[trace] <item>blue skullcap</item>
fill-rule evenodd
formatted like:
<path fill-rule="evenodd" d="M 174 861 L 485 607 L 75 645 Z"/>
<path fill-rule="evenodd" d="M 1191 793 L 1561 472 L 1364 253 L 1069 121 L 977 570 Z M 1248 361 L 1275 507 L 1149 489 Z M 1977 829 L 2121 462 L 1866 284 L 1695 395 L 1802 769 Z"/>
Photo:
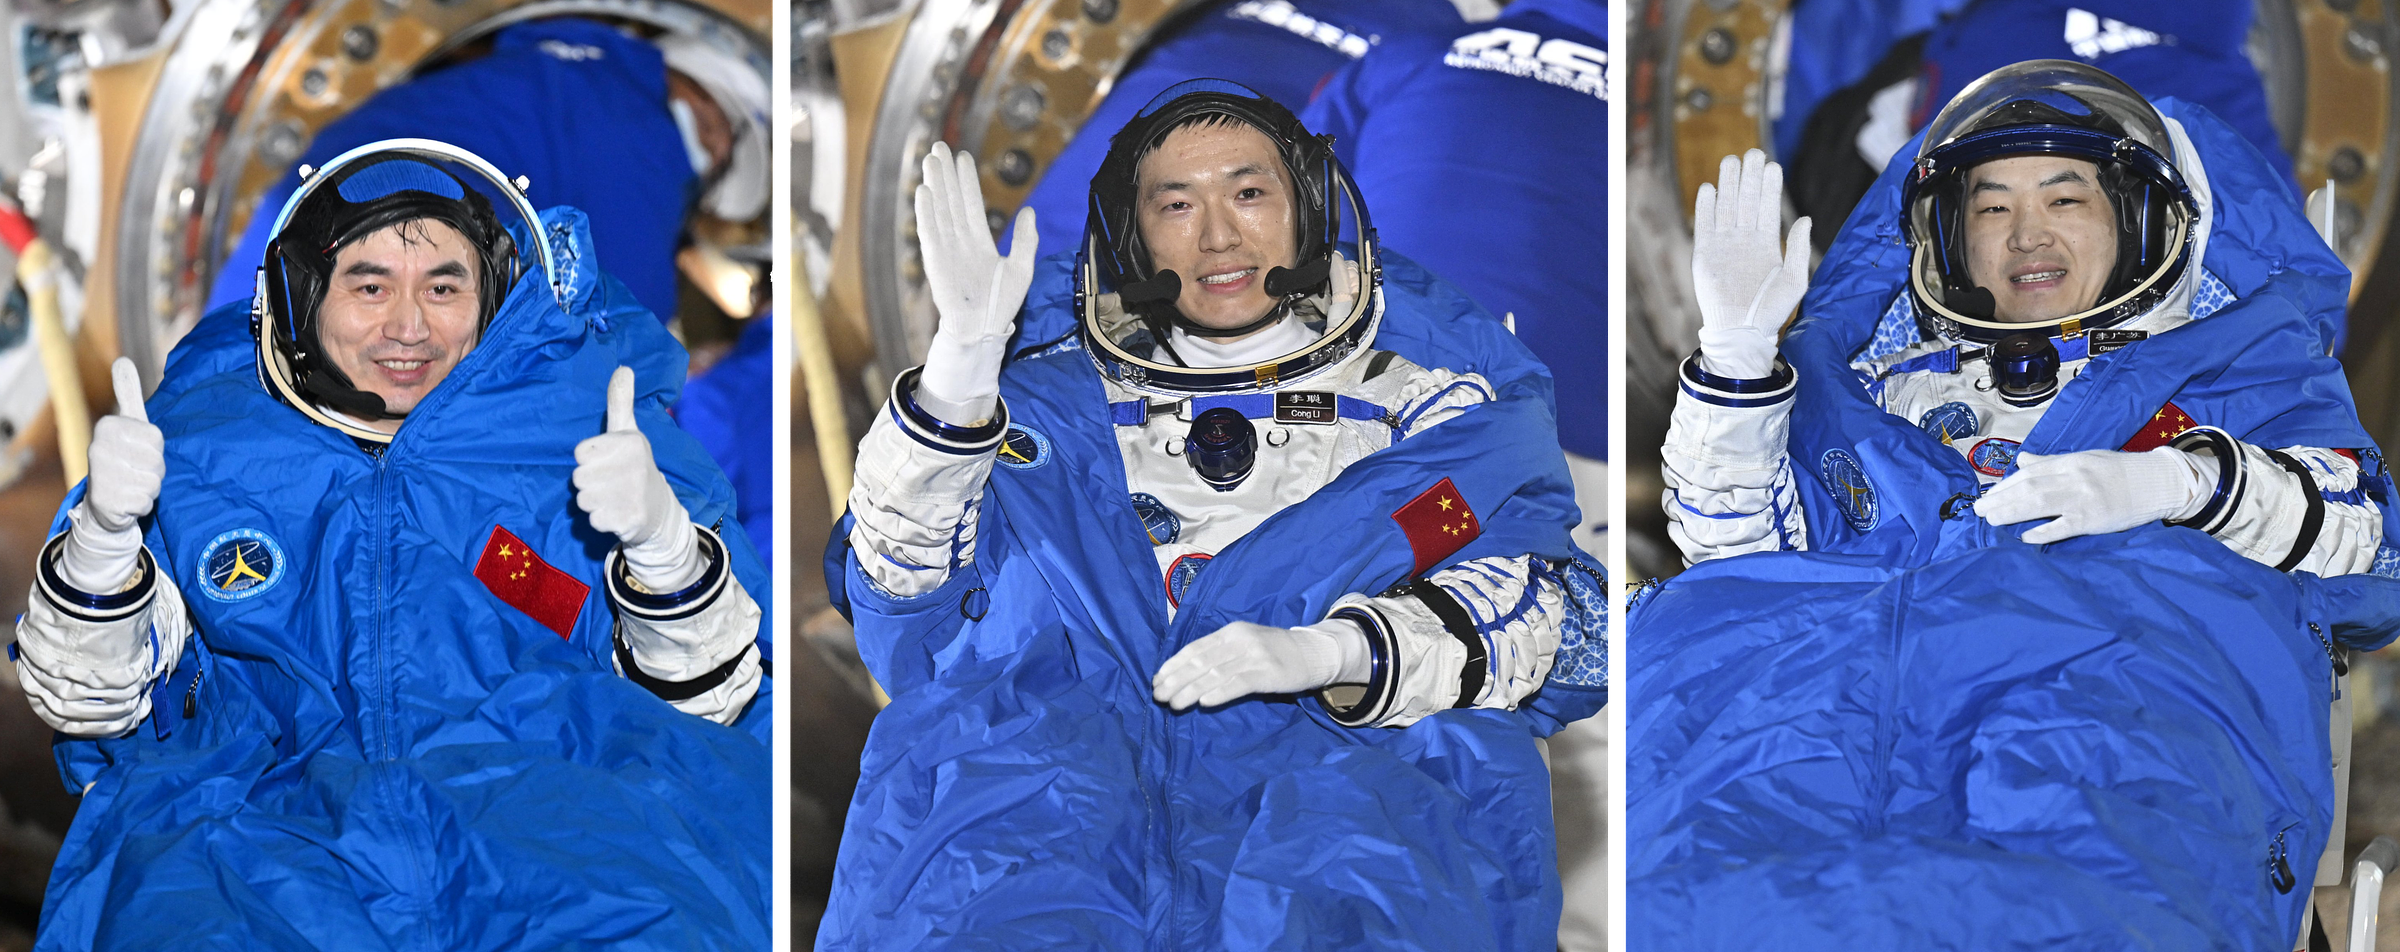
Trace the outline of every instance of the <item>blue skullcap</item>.
<path fill-rule="evenodd" d="M 1198 92 L 1217 92 L 1244 99 L 1265 99 L 1261 93 L 1239 83 L 1222 79 L 1204 78 L 1184 81 L 1171 86 L 1160 93 L 1136 113 L 1135 118 L 1146 117 L 1178 98 Z"/>
<path fill-rule="evenodd" d="M 463 199 L 463 188 L 456 179 L 427 163 L 408 159 L 393 159 L 362 168 L 340 183 L 337 190 L 342 198 L 352 203 L 364 203 L 404 191 L 420 191 L 455 200 Z"/>

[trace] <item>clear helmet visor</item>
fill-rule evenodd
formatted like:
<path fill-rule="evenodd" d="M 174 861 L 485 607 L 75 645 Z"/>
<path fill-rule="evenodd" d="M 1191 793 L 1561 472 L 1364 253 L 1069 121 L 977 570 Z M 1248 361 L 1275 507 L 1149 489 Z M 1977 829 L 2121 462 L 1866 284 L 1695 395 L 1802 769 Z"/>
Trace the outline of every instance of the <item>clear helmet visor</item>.
<path fill-rule="evenodd" d="M 2162 117 L 2145 98 L 2114 76 L 2088 65 L 2062 60 L 2032 60 L 1998 69 L 1975 81 L 1950 101 L 1928 127 L 1917 157 L 1922 162 L 1969 133 L 2022 121 L 2013 117 L 2025 108 L 2015 104 L 2032 103 L 2050 107 L 2067 116 L 2110 128 L 2170 160 L 2176 156 Z"/>
<path fill-rule="evenodd" d="M 2187 270 L 2198 209 L 2177 167 L 2179 157 L 2165 121 L 2146 99 L 2105 71 L 2070 61 L 2036 60 L 2001 68 L 1969 85 L 1930 124 L 1902 190 L 1911 258 L 1910 291 L 1928 333 L 1989 343 L 2009 334 L 2032 332 L 2055 337 L 2125 323 L 2158 306 Z M 1995 161 L 2029 156 L 2061 157 L 2105 197 L 2098 240 L 2081 246 L 2115 250 L 2112 258 L 2090 253 L 2067 268 L 2070 283 L 2081 278 L 2077 268 L 2090 268 L 2090 298 L 2036 306 L 2014 293 L 2000 255 L 1985 247 L 1981 260 L 1989 274 L 1976 274 L 1977 242 L 2010 241 L 1973 214 L 1983 203 L 1970 194 L 1978 167 Z M 2003 216 L 2009 228 L 2074 227 L 2063 222 L 2029 222 Z M 2010 193 L 1998 204 L 2021 216 L 2027 199 Z"/>

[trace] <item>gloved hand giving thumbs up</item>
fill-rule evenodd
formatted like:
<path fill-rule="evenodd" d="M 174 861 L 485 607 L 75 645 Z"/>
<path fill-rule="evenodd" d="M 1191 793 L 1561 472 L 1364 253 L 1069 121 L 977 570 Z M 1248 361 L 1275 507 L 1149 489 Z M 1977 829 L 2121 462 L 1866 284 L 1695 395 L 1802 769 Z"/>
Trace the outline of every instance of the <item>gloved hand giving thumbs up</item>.
<path fill-rule="evenodd" d="M 680 591 L 698 578 L 706 567 L 689 515 L 657 468 L 650 444 L 636 424 L 634 410 L 635 383 L 632 368 L 620 366 L 613 374 L 608 388 L 606 432 L 578 443 L 575 454 L 578 465 L 573 474 L 577 505 L 588 513 L 592 526 L 617 536 L 623 560 L 635 582 L 655 593 Z"/>
<path fill-rule="evenodd" d="M 134 578 L 143 536 L 138 519 L 152 511 L 161 488 L 164 469 L 162 432 L 147 420 L 138 376 L 130 360 L 120 356 L 111 367 L 118 409 L 97 423 L 89 453 L 89 473 L 84 500 L 68 515 L 73 526 L 62 547 L 58 565 L 62 578 L 76 589 L 93 594 L 112 594 L 121 590 Z"/>

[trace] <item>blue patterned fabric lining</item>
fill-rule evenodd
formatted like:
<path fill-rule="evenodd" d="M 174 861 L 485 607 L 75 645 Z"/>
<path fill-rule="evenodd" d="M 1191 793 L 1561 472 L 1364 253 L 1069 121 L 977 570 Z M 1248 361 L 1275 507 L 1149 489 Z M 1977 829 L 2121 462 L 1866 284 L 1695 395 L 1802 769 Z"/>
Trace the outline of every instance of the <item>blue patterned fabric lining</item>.
<path fill-rule="evenodd" d="M 1920 338 L 1912 296 L 1903 289 L 1878 320 L 1874 336 L 1857 359 L 1863 361 L 1880 359 L 1917 342 Z M 2196 320 L 2205 318 L 2235 301 L 2236 297 L 2227 285 L 2213 274 L 2203 270 L 2190 309 L 2191 318 Z"/>
<path fill-rule="evenodd" d="M 1561 641 L 1549 679 L 1562 684 L 1579 687 L 1605 687 L 1607 678 L 1607 646 L 1608 617 L 1605 595 L 1605 576 L 1602 571 L 1578 559 L 1567 564 L 1560 572 L 1566 595 L 1566 609 L 1561 627 Z"/>
<path fill-rule="evenodd" d="M 1904 288 L 1878 320 L 1874 336 L 1861 356 L 1860 360 L 1875 360 L 1896 352 L 1918 341 L 1919 333 L 1912 297 Z"/>
<path fill-rule="evenodd" d="M 2400 551 L 2387 542 L 2380 545 L 2373 565 L 2368 574 L 2380 577 L 2400 579 Z"/>
<path fill-rule="evenodd" d="M 2191 317 L 2195 320 L 2205 318 L 2235 301 L 2235 296 L 2227 286 L 2213 274 L 2203 270 L 2190 310 Z"/>

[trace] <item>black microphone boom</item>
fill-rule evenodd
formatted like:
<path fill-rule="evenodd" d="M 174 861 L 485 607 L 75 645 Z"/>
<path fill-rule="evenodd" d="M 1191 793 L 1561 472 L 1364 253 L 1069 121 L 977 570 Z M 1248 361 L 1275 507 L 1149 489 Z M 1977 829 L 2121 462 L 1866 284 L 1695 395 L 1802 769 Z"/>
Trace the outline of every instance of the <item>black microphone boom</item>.
<path fill-rule="evenodd" d="M 1264 279 L 1263 288 L 1270 297 L 1282 297 L 1309 289 L 1325 281 L 1330 267 L 1330 259 L 1320 258 L 1295 269 L 1275 267 L 1269 269 Z"/>
<path fill-rule="evenodd" d="M 1173 270 L 1163 269 L 1149 279 L 1128 284 L 1120 290 L 1120 304 L 1130 306 L 1156 301 L 1172 301 L 1180 295 L 1180 278 Z"/>

